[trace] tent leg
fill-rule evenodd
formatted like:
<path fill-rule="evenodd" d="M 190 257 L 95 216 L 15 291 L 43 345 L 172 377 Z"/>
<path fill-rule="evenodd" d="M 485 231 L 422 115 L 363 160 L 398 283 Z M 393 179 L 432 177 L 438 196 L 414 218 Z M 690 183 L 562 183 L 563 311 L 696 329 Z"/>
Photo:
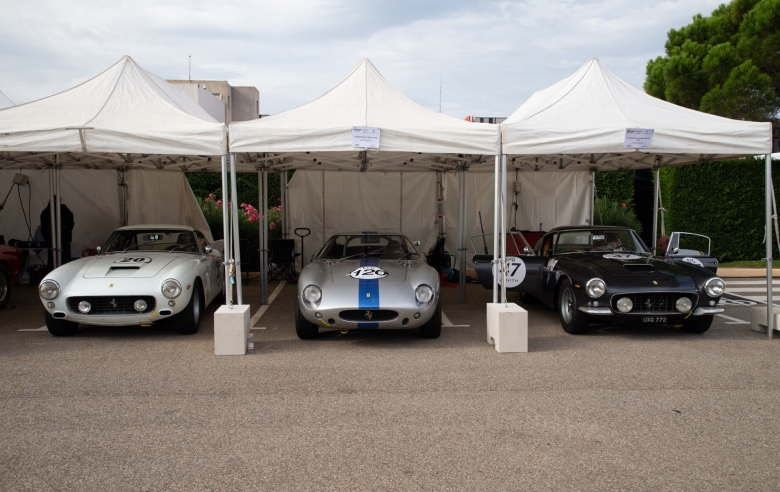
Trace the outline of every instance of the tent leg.
<path fill-rule="evenodd" d="M 444 200 L 444 173 L 440 171 L 437 171 L 437 198 Z M 444 216 L 439 219 L 439 238 L 444 237 L 446 232 L 445 225 L 446 220 Z"/>
<path fill-rule="evenodd" d="M 230 168 L 231 194 L 233 226 L 233 239 L 232 244 L 235 263 L 235 271 L 237 298 L 237 305 L 243 305 L 242 292 L 241 261 L 240 250 L 240 239 L 238 215 L 238 209 L 236 177 L 235 153 L 230 153 Z"/>
<path fill-rule="evenodd" d="M 223 154 L 221 163 L 222 181 L 223 232 L 223 258 L 225 281 L 224 285 L 225 293 L 225 301 L 227 305 L 232 305 L 232 294 L 233 290 L 230 278 L 230 262 L 231 254 L 230 243 L 231 245 L 230 234 L 228 208 L 229 199 L 228 190 L 227 156 Z"/>
<path fill-rule="evenodd" d="M 283 170 L 280 175 L 280 191 L 282 211 L 281 217 L 282 235 L 282 239 L 287 239 L 287 205 L 287 171 Z"/>
<path fill-rule="evenodd" d="M 765 203 L 766 225 L 766 241 L 767 295 L 767 338 L 772 340 L 773 330 L 773 315 L 772 280 L 772 273 L 773 261 L 772 256 L 773 252 L 772 229 L 772 196 L 774 192 L 772 185 L 771 174 L 772 158 L 770 153 L 765 156 Z"/>
<path fill-rule="evenodd" d="M 501 286 L 501 302 L 507 304 L 506 285 L 506 229 L 508 220 L 507 213 L 507 160 L 505 155 L 501 155 L 501 160 L 501 236 L 500 240 L 501 254 L 501 265 L 500 263 L 502 281 Z"/>
<path fill-rule="evenodd" d="M 268 171 L 263 171 L 263 189 L 262 210 L 263 222 L 262 226 L 263 230 L 263 234 L 261 274 L 262 282 L 265 294 L 263 301 L 264 304 L 268 304 L 268 268 L 269 262 L 268 247 L 269 243 L 268 214 Z"/>
<path fill-rule="evenodd" d="M 56 226 L 56 251 L 57 267 L 62 266 L 62 251 L 61 206 L 62 201 L 61 192 L 61 171 L 59 161 L 59 155 L 56 155 L 55 184 L 55 194 L 56 210 L 55 214 Z"/>
<path fill-rule="evenodd" d="M 590 214 L 589 225 L 592 226 L 594 225 L 595 193 L 595 171 L 592 169 L 590 172 L 590 189 L 591 187 Z"/>
<path fill-rule="evenodd" d="M 493 296 L 492 303 L 498 303 L 498 281 L 499 241 L 499 227 L 500 205 L 500 193 L 499 189 L 500 183 L 500 155 L 495 156 L 494 179 L 494 213 L 493 236 L 493 259 L 492 263 L 493 281 Z"/>
<path fill-rule="evenodd" d="M 466 177 L 467 169 L 464 167 L 458 170 L 458 183 L 459 213 L 459 245 L 458 249 L 459 267 L 459 280 L 460 302 L 465 304 L 466 300 L 466 284 L 465 280 L 466 272 L 466 256 L 467 252 L 466 243 Z"/>
<path fill-rule="evenodd" d="M 658 238 L 657 234 L 658 226 L 659 199 L 660 185 L 660 171 L 658 165 L 654 167 L 655 186 L 654 188 L 653 217 L 652 238 L 650 247 L 654 257 L 657 253 L 657 242 Z"/>
<path fill-rule="evenodd" d="M 264 190 L 263 179 L 265 172 L 263 171 L 258 171 L 258 200 L 259 218 L 260 222 L 259 227 L 259 260 L 261 292 L 261 305 L 267 304 L 267 296 L 268 298 L 267 287 L 263 274 L 264 270 L 264 256 L 265 252 L 264 245 L 264 237 L 266 232 L 264 227 L 266 216 L 265 218 L 266 213 L 264 207 Z"/>
<path fill-rule="evenodd" d="M 50 236 L 49 263 L 53 268 L 57 268 L 56 261 L 56 255 L 55 234 L 56 226 L 54 198 L 55 194 L 54 172 L 54 168 L 53 166 L 49 168 L 49 196 L 50 224 Z"/>

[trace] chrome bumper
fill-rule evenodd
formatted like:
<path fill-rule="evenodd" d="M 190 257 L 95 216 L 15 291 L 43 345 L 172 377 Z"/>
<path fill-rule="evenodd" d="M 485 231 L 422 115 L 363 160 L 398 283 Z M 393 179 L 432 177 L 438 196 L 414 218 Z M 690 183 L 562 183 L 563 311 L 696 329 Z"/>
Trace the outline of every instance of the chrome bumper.
<path fill-rule="evenodd" d="M 578 309 L 585 313 L 595 315 L 612 315 L 613 313 L 610 307 L 590 307 L 582 306 Z"/>
<path fill-rule="evenodd" d="M 699 307 L 694 310 L 692 315 L 694 316 L 709 315 L 713 315 L 725 312 L 723 308 L 715 307 Z"/>

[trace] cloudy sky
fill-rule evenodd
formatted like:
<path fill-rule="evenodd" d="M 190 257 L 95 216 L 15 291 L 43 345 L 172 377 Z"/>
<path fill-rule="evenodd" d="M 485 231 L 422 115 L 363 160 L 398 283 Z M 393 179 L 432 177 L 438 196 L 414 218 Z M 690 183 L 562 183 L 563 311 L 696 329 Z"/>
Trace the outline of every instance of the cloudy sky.
<path fill-rule="evenodd" d="M 260 89 L 262 114 L 272 114 L 311 101 L 339 82 L 363 57 L 369 58 L 394 86 L 421 105 L 438 111 L 441 79 L 443 112 L 453 116 L 507 116 L 534 92 L 565 78 L 591 58 L 598 58 L 614 73 L 636 87 L 642 87 L 647 60 L 661 54 L 667 31 L 689 23 L 696 13 L 708 14 L 724 0 L 635 1 L 629 0 L 492 1 L 436 0 L 327 0 L 181 1 L 141 0 L 87 1 L 27 0 L 23 2 L 3 2 L 3 31 L 0 42 L 0 90 L 17 105 L 67 89 L 96 75 L 127 53 L 145 68 L 167 79 L 188 78 L 188 56 L 192 55 L 192 78 L 228 80 L 232 85 L 251 85 Z"/>

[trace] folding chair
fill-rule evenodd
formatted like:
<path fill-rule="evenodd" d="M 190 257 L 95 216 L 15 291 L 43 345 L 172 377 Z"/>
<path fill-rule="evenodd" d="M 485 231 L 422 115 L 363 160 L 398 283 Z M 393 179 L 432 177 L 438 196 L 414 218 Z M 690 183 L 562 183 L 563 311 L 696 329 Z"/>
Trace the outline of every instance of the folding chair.
<path fill-rule="evenodd" d="M 269 257 L 269 280 L 275 280 L 280 274 L 286 281 L 291 282 L 295 273 L 295 258 L 300 255 L 295 252 L 295 241 L 292 239 L 274 239 L 269 241 L 270 256 Z"/>

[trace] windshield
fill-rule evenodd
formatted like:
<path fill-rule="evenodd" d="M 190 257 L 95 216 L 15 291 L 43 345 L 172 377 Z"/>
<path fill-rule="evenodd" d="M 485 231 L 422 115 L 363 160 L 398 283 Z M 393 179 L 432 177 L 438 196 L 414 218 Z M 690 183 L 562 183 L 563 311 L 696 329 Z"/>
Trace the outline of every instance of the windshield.
<path fill-rule="evenodd" d="M 115 231 L 106 243 L 102 251 L 106 253 L 112 252 L 135 251 L 160 251 L 199 253 L 194 234 L 190 231 L 178 230 L 152 230 L 135 229 L 133 230 L 123 230 Z"/>
<path fill-rule="evenodd" d="M 366 256 L 371 256 L 386 259 L 400 259 L 405 258 L 416 259 L 420 257 L 416 250 L 406 237 L 399 235 L 365 234 L 367 235 L 339 235 L 331 237 L 321 249 L 317 255 L 318 259 L 338 260 L 343 259 L 356 259 Z"/>
<path fill-rule="evenodd" d="M 648 252 L 642 243 L 632 230 L 626 229 L 617 230 L 609 229 L 603 230 L 564 231 L 560 233 L 554 250 L 555 254 L 590 251 L 605 252 L 619 252 L 646 253 Z"/>

